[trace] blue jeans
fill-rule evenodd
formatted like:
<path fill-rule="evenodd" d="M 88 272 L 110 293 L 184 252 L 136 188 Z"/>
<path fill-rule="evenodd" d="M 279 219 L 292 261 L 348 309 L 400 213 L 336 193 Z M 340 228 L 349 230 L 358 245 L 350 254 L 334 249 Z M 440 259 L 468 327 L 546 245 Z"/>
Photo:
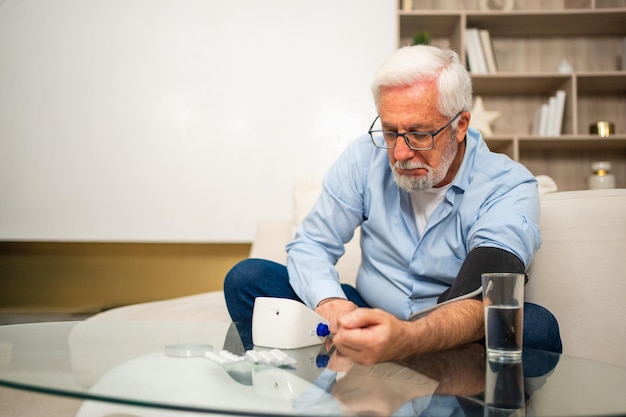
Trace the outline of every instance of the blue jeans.
<path fill-rule="evenodd" d="M 225 277 L 224 288 L 226 302 L 229 313 L 233 321 L 247 327 L 251 326 L 254 301 L 256 297 L 268 297 L 287 298 L 302 301 L 293 290 L 289 282 L 286 266 L 274 262 L 261 259 L 246 259 L 234 266 Z M 555 317 L 546 309 L 538 305 L 530 303 L 524 303 L 524 333 L 523 337 L 524 347 L 559 353 L 563 352 L 558 323 Z M 361 297 L 355 288 L 347 284 L 341 284 L 347 297 L 359 307 L 370 307 Z"/>

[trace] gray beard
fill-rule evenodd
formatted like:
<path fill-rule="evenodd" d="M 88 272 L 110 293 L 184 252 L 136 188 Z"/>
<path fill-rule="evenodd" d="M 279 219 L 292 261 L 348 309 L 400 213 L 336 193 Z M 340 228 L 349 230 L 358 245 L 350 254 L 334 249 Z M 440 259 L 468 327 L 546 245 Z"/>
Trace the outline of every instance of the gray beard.
<path fill-rule="evenodd" d="M 456 155 L 458 147 L 454 146 L 455 136 L 454 131 L 449 138 L 445 152 L 443 153 L 441 161 L 437 168 L 434 169 L 426 164 L 407 161 L 397 161 L 392 168 L 394 179 L 398 186 L 402 189 L 408 192 L 424 191 L 432 188 L 444 179 Z M 402 175 L 398 173 L 397 169 L 415 169 L 417 168 L 426 169 L 428 173 L 424 176 L 417 177 L 406 175 Z"/>

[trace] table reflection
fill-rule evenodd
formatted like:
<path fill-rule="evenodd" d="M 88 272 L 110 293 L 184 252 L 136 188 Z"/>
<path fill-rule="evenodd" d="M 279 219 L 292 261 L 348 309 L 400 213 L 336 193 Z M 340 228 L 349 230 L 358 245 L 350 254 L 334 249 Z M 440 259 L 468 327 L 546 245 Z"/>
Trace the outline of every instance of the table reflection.
<path fill-rule="evenodd" d="M 449 350 L 425 355 L 415 356 L 397 363 L 384 363 L 368 366 L 355 364 L 338 352 L 333 353 L 326 369 L 319 377 L 325 379 L 324 385 L 342 407 L 342 414 L 351 415 L 411 416 L 430 415 L 470 416 L 477 415 L 524 415 L 526 401 L 529 395 L 544 383 L 545 379 L 557 365 L 559 356 L 543 352 L 527 350 L 521 361 L 514 363 L 487 362 L 484 345 L 473 343 Z"/>
<path fill-rule="evenodd" d="M 317 363 L 327 364 L 326 368 L 313 383 L 331 394 L 338 402 L 344 415 L 392 415 L 396 416 L 445 415 L 472 416 L 525 415 L 526 402 L 532 393 L 543 386 L 547 377 L 557 365 L 560 355 L 547 352 L 525 349 L 521 361 L 510 363 L 491 362 L 487 360 L 484 343 L 473 343 L 445 351 L 416 356 L 400 362 L 389 362 L 368 366 L 355 364 L 335 350 L 329 358 L 320 350 Z M 252 348 L 251 329 L 239 326 L 239 334 L 245 348 Z M 300 410 L 306 412 L 311 403 L 308 399 L 300 399 L 295 401 Z"/>

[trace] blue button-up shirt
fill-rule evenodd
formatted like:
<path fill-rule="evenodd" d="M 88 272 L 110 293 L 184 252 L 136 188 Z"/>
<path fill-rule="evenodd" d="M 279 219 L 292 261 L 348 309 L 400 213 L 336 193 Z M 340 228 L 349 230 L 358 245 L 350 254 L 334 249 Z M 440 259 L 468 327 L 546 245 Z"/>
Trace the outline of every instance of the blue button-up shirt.
<path fill-rule="evenodd" d="M 288 257 L 287 264 L 291 286 L 309 307 L 314 308 L 323 298 L 344 297 L 334 265 L 344 252 L 344 243 L 351 239 L 357 226 L 361 226 L 362 259 L 356 281 L 357 289 L 369 306 L 381 308 L 403 319 L 418 311 L 436 304 L 437 299 L 454 281 L 468 253 L 478 247 L 491 247 L 506 250 L 517 256 L 528 268 L 541 240 L 538 226 L 539 216 L 539 200 L 536 179 L 527 169 L 504 155 L 490 152 L 478 131 L 470 128 L 466 136 L 466 148 L 463 161 L 445 196 L 430 217 L 422 235 L 417 228 L 409 194 L 398 187 L 394 180 L 387 152 L 374 146 L 368 135 L 361 136 L 347 148 L 333 165 L 324 179 L 320 197 L 297 231 L 295 240 L 287 245 Z"/>

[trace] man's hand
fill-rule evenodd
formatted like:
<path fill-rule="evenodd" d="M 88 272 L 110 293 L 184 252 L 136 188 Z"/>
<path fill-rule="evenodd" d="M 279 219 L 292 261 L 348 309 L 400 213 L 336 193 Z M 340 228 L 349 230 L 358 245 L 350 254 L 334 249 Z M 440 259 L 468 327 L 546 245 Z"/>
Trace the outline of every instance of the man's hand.
<path fill-rule="evenodd" d="M 400 320 L 394 316 L 380 309 L 361 308 L 338 319 L 338 331 L 334 334 L 333 341 L 339 352 L 349 357 L 358 364 L 371 364 L 399 359 L 409 356 L 412 352 L 407 349 L 407 342 L 414 339 L 414 326 L 409 322 Z"/>
<path fill-rule="evenodd" d="M 484 336 L 484 321 L 482 300 L 469 299 L 455 302 L 441 307 L 413 322 L 401 320 L 380 309 L 361 308 L 340 317 L 337 321 L 338 330 L 334 332 L 333 341 L 339 352 L 360 364 L 373 364 L 379 362 L 401 360 L 413 355 L 442 351 L 448 349 L 478 340 Z"/>
<path fill-rule="evenodd" d="M 336 333 L 338 329 L 337 322 L 340 317 L 357 309 L 357 306 L 349 300 L 338 298 L 334 298 L 332 299 L 322 300 L 315 310 L 318 314 L 325 318 L 328 322 L 331 333 Z"/>

